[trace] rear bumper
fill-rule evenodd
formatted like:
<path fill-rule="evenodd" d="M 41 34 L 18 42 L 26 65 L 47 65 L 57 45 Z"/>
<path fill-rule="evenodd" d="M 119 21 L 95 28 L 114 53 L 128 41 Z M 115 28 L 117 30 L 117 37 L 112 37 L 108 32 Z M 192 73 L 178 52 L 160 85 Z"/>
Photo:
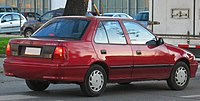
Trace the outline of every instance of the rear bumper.
<path fill-rule="evenodd" d="M 61 66 L 54 64 L 43 64 L 37 65 L 32 63 L 32 64 L 25 63 L 21 64 L 17 63 L 8 63 L 4 62 L 4 65 L 5 75 L 8 76 L 16 77 L 25 79 L 34 80 L 49 80 L 58 81 L 75 82 L 83 82 L 84 80 L 85 75 L 89 67 L 90 66 Z"/>

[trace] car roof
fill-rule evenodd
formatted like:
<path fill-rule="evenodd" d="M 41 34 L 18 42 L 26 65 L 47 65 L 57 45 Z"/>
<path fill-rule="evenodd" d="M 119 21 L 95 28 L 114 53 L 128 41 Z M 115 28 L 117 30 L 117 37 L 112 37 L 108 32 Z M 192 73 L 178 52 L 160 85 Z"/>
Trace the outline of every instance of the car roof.
<path fill-rule="evenodd" d="M 8 6 L 0 6 L 0 8 L 16 8 L 18 7 Z"/>
<path fill-rule="evenodd" d="M 104 13 L 104 15 L 110 15 L 123 14 L 127 14 L 125 13 Z"/>
<path fill-rule="evenodd" d="M 7 14 L 19 14 L 21 13 L 11 12 L 0 12 L 0 14 L 4 14 L 2 15 Z"/>
<path fill-rule="evenodd" d="M 75 18 L 79 19 L 78 18 L 83 19 L 94 20 L 99 19 L 103 19 L 107 20 L 105 19 L 110 20 L 116 20 L 123 19 L 128 20 L 126 19 L 131 20 L 127 18 L 121 18 L 115 17 L 117 18 L 112 17 L 102 16 L 60 16 L 58 17 L 54 17 L 57 18 Z"/>
<path fill-rule="evenodd" d="M 149 11 L 140 11 L 142 12 L 138 12 L 141 13 L 149 13 Z"/>
<path fill-rule="evenodd" d="M 47 12 L 64 12 L 64 8 L 59 8 L 59 9 L 52 10 Z M 46 12 L 46 13 L 48 13 Z"/>

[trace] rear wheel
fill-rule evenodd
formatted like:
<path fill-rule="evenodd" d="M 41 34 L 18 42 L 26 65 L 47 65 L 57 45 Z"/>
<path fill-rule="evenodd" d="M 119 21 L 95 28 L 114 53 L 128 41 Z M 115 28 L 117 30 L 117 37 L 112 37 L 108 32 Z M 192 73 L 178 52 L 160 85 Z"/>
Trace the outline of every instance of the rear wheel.
<path fill-rule="evenodd" d="M 82 92 L 88 96 L 98 96 L 102 94 L 106 88 L 107 80 L 107 76 L 105 70 L 101 67 L 103 66 L 97 65 L 92 65 L 90 69 L 87 71 L 84 82 L 80 84 L 80 85 Z"/>
<path fill-rule="evenodd" d="M 187 87 L 187 86 L 189 82 L 190 77 L 190 73 L 188 65 L 186 63 L 179 61 L 181 62 L 177 62 L 174 67 L 171 73 L 170 77 L 167 81 L 167 83 L 170 89 L 171 88 L 173 90 L 182 90 Z"/>
<path fill-rule="evenodd" d="M 49 82 L 45 81 L 29 80 L 26 80 L 26 83 L 29 88 L 34 91 L 43 91 L 48 88 L 48 86 L 51 84 Z"/>
<path fill-rule="evenodd" d="M 28 37 L 32 35 L 34 31 L 31 29 L 26 29 L 24 32 L 24 37 Z"/>

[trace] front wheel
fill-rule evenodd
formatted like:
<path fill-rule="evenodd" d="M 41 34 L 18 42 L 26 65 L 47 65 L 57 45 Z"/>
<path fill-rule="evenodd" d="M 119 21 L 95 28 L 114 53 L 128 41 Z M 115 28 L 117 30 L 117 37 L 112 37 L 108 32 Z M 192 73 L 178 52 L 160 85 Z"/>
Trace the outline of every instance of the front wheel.
<path fill-rule="evenodd" d="M 189 82 L 190 77 L 190 73 L 189 68 L 187 64 L 183 62 L 177 62 L 174 67 L 168 80 L 167 79 L 167 83 L 170 89 L 175 90 L 182 90 L 187 87 L 187 86 Z"/>
<path fill-rule="evenodd" d="M 92 97 L 101 95 L 104 91 L 106 88 L 107 80 L 107 76 L 105 70 L 101 67 L 103 66 L 97 65 L 92 65 L 90 69 L 87 71 L 84 82 L 80 84 L 80 85 L 82 92 L 88 96 L 92 96 Z"/>
<path fill-rule="evenodd" d="M 34 31 L 31 29 L 26 29 L 24 32 L 24 37 L 28 37 L 32 35 Z"/>
<path fill-rule="evenodd" d="M 49 82 L 45 81 L 29 80 L 26 80 L 26 83 L 29 88 L 34 91 L 43 91 L 48 88 L 48 86 L 51 84 Z"/>

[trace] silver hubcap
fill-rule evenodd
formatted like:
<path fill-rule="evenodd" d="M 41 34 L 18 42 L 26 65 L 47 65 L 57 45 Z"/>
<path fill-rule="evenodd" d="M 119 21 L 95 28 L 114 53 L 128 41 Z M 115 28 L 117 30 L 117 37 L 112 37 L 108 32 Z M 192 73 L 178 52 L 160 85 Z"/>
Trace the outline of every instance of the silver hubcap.
<path fill-rule="evenodd" d="M 187 82 L 187 76 L 188 78 L 187 71 L 184 67 L 180 66 L 182 67 L 180 67 L 176 70 L 175 79 L 177 85 L 182 86 Z"/>
<path fill-rule="evenodd" d="M 104 82 L 104 77 L 102 73 L 100 72 L 102 71 L 96 70 L 92 72 L 89 78 L 89 87 L 95 92 L 97 92 L 101 90 L 103 86 Z"/>

